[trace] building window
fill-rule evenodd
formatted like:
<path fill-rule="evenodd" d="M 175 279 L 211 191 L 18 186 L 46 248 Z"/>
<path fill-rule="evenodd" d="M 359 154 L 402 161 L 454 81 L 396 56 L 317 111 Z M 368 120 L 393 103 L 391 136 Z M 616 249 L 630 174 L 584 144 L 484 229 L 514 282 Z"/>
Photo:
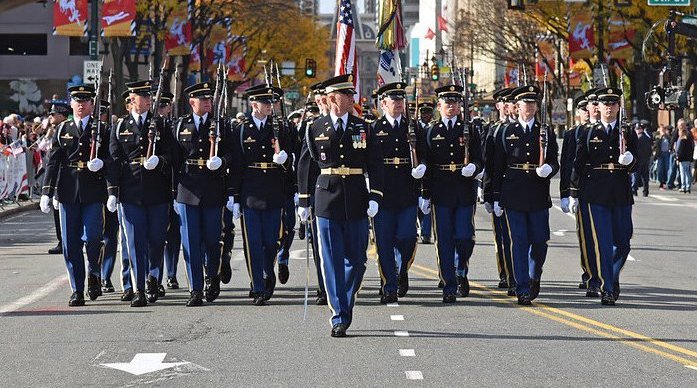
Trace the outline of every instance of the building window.
<path fill-rule="evenodd" d="M 47 34 L 0 34 L 0 55 L 47 55 Z"/>
<path fill-rule="evenodd" d="M 89 46 L 87 38 L 77 37 L 69 37 L 69 56 L 89 56 Z"/>

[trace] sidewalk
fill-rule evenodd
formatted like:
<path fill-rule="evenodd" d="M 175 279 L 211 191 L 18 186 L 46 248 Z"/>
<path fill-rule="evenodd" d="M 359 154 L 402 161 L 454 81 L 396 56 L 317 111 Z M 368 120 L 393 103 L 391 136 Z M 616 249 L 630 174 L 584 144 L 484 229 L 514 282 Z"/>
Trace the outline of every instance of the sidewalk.
<path fill-rule="evenodd" d="M 3 203 L 0 209 L 0 220 L 4 219 L 18 213 L 34 209 L 39 209 L 39 201 L 34 201 L 27 200 L 23 201 L 19 201 L 18 203 Z"/>

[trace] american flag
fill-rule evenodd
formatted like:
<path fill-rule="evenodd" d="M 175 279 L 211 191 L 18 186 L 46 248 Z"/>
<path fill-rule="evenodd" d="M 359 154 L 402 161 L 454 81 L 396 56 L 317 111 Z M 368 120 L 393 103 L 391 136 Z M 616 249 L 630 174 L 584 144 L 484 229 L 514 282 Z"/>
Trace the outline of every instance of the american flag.
<path fill-rule="evenodd" d="M 336 52 L 335 65 L 335 75 L 342 75 L 352 73 L 353 75 L 355 90 L 359 92 L 358 58 L 357 59 L 354 30 L 353 9 L 351 0 L 340 0 L 338 12 Z M 360 93 L 353 95 L 356 102 L 360 101 Z"/>

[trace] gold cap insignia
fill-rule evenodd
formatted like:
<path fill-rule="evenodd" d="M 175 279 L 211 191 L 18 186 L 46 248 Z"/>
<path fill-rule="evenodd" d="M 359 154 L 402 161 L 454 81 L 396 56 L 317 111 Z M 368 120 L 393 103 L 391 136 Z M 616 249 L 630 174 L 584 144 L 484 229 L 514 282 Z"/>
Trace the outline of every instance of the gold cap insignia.
<path fill-rule="evenodd" d="M 397 85 L 397 88 L 401 88 L 402 86 L 399 82 Z"/>
<path fill-rule="evenodd" d="M 451 91 L 455 91 L 455 86 L 450 86 L 449 90 Z"/>
<path fill-rule="evenodd" d="M 612 89 L 608 89 L 608 93 L 611 93 L 609 94 L 613 93 L 613 90 Z"/>
<path fill-rule="evenodd" d="M 349 82 L 353 82 L 353 75 L 349 75 L 348 80 Z"/>
<path fill-rule="evenodd" d="M 203 87 L 206 88 L 208 88 L 208 86 L 209 88 L 208 83 L 204 83 Z"/>
<path fill-rule="evenodd" d="M 150 82 L 145 82 L 145 86 L 150 86 Z"/>
<path fill-rule="evenodd" d="M 532 92 L 534 91 L 534 87 L 530 86 L 532 87 L 529 87 L 529 91 Z"/>
<path fill-rule="evenodd" d="M 79 87 L 79 91 L 83 91 L 86 89 L 83 87 Z"/>

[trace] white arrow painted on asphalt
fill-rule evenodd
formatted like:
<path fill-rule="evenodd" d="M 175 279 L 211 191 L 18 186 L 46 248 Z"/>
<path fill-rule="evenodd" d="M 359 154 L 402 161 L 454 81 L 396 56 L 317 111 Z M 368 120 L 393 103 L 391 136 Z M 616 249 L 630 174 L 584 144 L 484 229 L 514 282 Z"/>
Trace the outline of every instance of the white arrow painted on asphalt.
<path fill-rule="evenodd" d="M 138 376 L 156 371 L 163 370 L 186 364 L 191 364 L 188 362 L 175 362 L 165 363 L 163 361 L 167 353 L 137 353 L 130 363 L 104 363 L 99 365 L 119 370 Z"/>

